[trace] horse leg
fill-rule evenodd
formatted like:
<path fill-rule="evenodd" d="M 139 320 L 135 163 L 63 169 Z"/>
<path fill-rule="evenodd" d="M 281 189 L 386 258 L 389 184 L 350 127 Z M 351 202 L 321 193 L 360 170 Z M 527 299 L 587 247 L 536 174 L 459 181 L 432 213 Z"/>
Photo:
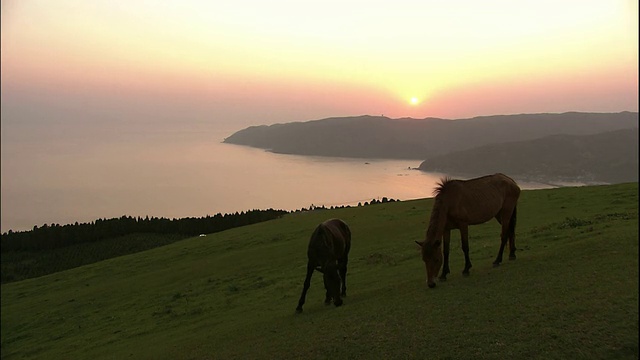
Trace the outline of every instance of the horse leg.
<path fill-rule="evenodd" d="M 341 290 L 341 296 L 345 297 L 346 295 L 346 282 L 347 264 L 348 260 L 346 258 L 345 261 L 339 265 L 339 271 L 342 285 Z"/>
<path fill-rule="evenodd" d="M 331 303 L 332 297 L 329 289 L 330 289 L 328 282 L 327 284 L 327 279 L 328 278 L 324 277 L 324 283 L 326 291 L 325 299 L 324 301 L 325 305 L 329 305 Z"/>
<path fill-rule="evenodd" d="M 504 248 L 507 242 L 507 236 L 505 235 L 501 235 L 501 243 L 498 254 L 494 262 L 493 263 L 494 267 L 496 267 L 500 265 L 502 261 L 503 254 Z"/>
<path fill-rule="evenodd" d="M 309 262 L 307 266 L 307 272 L 303 287 L 302 293 L 297 307 L 296 310 L 297 313 L 301 313 L 303 310 L 302 306 L 305 302 L 306 296 L 306 294 L 310 286 L 311 277 L 312 277 L 315 268 L 311 262 Z"/>
<path fill-rule="evenodd" d="M 469 255 L 468 231 L 468 226 L 465 224 L 460 226 L 460 230 L 462 247 L 465 259 L 465 266 L 463 272 L 464 277 L 469 275 L 469 271 L 472 266 Z"/>
<path fill-rule="evenodd" d="M 509 247 L 510 251 L 509 256 L 509 260 L 515 260 L 516 258 L 516 253 L 515 255 L 516 250 L 515 245 L 515 235 L 513 234 L 512 233 L 509 237 Z"/>
<path fill-rule="evenodd" d="M 438 278 L 442 281 L 446 281 L 446 277 L 450 272 L 449 264 L 450 242 L 450 230 L 445 230 L 443 234 L 443 248 L 444 260 L 442 272 L 440 277 Z"/>
<path fill-rule="evenodd" d="M 498 254 L 494 262 L 493 263 L 494 267 L 499 266 L 502 261 L 504 249 L 508 240 L 510 236 L 509 230 L 510 222 L 513 211 L 507 211 L 506 212 L 504 208 L 499 214 L 497 218 L 499 223 L 501 224 L 501 242 Z"/>

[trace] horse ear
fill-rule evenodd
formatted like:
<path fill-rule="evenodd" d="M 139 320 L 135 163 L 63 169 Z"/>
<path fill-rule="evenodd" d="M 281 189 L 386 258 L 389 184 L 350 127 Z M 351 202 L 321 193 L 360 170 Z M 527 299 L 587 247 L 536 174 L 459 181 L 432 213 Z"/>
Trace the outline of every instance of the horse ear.
<path fill-rule="evenodd" d="M 424 241 L 420 242 L 421 241 L 415 241 L 415 242 L 418 246 L 422 248 L 422 247 L 424 243 Z"/>

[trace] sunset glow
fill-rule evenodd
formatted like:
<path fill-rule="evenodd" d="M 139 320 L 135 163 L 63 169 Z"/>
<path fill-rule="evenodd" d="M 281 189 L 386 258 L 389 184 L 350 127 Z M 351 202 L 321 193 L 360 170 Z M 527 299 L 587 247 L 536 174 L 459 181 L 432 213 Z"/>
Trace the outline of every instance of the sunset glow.
<path fill-rule="evenodd" d="M 288 102 L 294 88 L 311 95 L 302 100 L 314 111 L 258 119 L 265 121 L 314 119 L 322 116 L 384 112 L 390 116 L 406 116 L 401 107 L 393 106 L 395 95 L 410 99 L 420 93 L 433 98 L 420 115 L 452 118 L 509 112 L 588 111 L 637 110 L 637 3 L 630 1 L 543 1 L 539 2 L 401 1 L 392 5 L 370 4 L 362 8 L 360 1 L 336 2 L 232 2 L 167 1 L 157 6 L 147 6 L 145 2 L 64 0 L 53 2 L 29 0 L 2 3 L 2 89 L 19 87 L 29 92 L 52 86 L 75 91 L 113 91 L 130 96 L 142 96 L 159 91 L 170 97 L 189 97 L 191 102 L 204 104 L 213 96 L 231 109 L 245 97 L 253 98 L 255 107 Z M 574 85 L 587 78 L 612 79 L 622 71 L 627 78 L 613 85 L 620 97 L 614 107 L 601 91 L 588 95 L 582 104 L 550 105 L 546 99 L 574 96 Z M 499 101 L 477 91 L 489 85 L 502 95 Z M 547 88 L 547 95 L 530 97 L 540 87 Z M 233 112 L 230 117 L 252 116 L 247 111 Z M 476 103 L 482 106 L 452 107 L 452 103 L 465 104 Z M 513 103 L 523 104 L 518 110 L 510 108 Z M 537 82 L 536 88 L 526 88 L 532 81 Z M 515 92 L 510 87 L 524 84 Z"/>
<path fill-rule="evenodd" d="M 32 228 L 34 215 L 39 223 L 61 218 L 71 221 L 92 216 L 119 216 L 137 208 L 148 213 L 175 208 L 193 209 L 197 201 L 204 210 L 223 197 L 234 199 L 213 161 L 230 155 L 209 147 L 244 127 L 360 115 L 423 119 L 429 117 L 456 119 L 495 114 L 638 111 L 638 2 L 629 0 L 543 0 L 539 1 L 413 0 L 383 1 L 345 0 L 309 1 L 272 0 L 199 1 L 195 0 L 132 1 L 128 0 L 3 0 L 1 15 L 1 105 L 2 227 Z M 237 170 L 241 177 L 248 165 L 239 160 Z M 196 185 L 197 174 L 212 177 Z"/>

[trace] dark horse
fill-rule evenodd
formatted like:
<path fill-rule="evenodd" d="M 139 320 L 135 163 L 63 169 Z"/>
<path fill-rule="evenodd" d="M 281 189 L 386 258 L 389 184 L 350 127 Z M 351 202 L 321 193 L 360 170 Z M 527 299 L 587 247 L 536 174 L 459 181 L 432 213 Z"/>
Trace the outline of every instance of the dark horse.
<path fill-rule="evenodd" d="M 342 220 L 336 219 L 332 219 L 324 222 L 317 226 L 310 239 L 307 252 L 308 258 L 307 271 L 301 296 L 296 311 L 299 313 L 303 311 L 302 307 L 305 302 L 306 294 L 309 288 L 312 275 L 315 269 L 322 272 L 326 291 L 325 304 L 330 304 L 332 299 L 336 307 L 343 304 L 341 296 L 346 296 L 346 276 L 349 250 L 351 245 L 351 232 L 348 226 Z"/>
<path fill-rule="evenodd" d="M 467 276 L 472 265 L 469 257 L 468 226 L 484 223 L 495 217 L 502 226 L 501 237 L 501 243 L 497 257 L 493 263 L 495 267 L 501 263 L 505 245 L 509 239 L 510 252 L 509 259 L 513 261 L 516 257 L 515 250 L 516 205 L 520 194 L 520 188 L 513 179 L 499 173 L 465 181 L 445 178 L 440 181 L 434 192 L 435 199 L 424 242 L 415 241 L 421 246 L 421 254 L 426 267 L 427 277 L 427 284 L 431 289 L 437 285 L 434 280 L 443 262 L 442 238 L 444 241 L 444 264 L 440 278 L 443 282 L 450 272 L 449 265 L 450 233 L 451 229 L 460 229 L 462 248 L 465 258 L 465 266 L 462 274 Z"/>

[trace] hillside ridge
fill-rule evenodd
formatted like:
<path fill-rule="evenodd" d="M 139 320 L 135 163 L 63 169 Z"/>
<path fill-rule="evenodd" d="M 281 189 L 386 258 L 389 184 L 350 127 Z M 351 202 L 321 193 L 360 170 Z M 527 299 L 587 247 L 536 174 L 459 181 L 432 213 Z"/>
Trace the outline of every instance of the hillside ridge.
<path fill-rule="evenodd" d="M 435 118 L 414 119 L 410 118 L 394 119 L 382 116 L 369 116 L 335 117 L 318 120 L 280 124 L 254 126 L 238 131 L 224 139 L 224 143 L 255 147 L 278 153 L 317 156 L 422 160 L 456 151 L 468 150 L 487 145 L 532 140 L 552 135 L 564 134 L 569 135 L 589 135 L 623 129 L 638 129 L 638 112 L 625 112 L 615 113 L 586 113 L 578 112 L 484 116 L 466 119 L 450 120 Z"/>
<path fill-rule="evenodd" d="M 610 132 L 582 136 L 559 134 L 528 141 L 494 144 L 429 158 L 422 162 L 418 169 L 427 172 L 441 172 L 453 175 L 473 176 L 488 173 L 503 172 L 515 177 L 532 181 L 567 181 L 585 183 L 617 183 L 638 181 L 638 129 L 623 129 Z"/>

